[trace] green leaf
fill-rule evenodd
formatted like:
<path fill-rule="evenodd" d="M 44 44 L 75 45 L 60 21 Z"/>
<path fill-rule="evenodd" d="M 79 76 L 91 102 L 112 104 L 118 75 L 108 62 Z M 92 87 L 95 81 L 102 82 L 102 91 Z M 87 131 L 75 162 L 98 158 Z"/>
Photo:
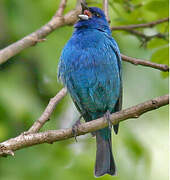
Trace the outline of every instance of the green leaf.
<path fill-rule="evenodd" d="M 169 48 L 167 47 L 163 47 L 165 48 L 161 48 L 157 50 L 152 54 L 151 59 L 152 61 L 158 63 L 163 64 L 167 64 L 168 66 L 169 54 Z"/>
<path fill-rule="evenodd" d="M 158 0 L 154 1 L 151 1 L 145 6 L 147 10 L 154 12 L 157 14 L 159 14 L 161 17 L 168 16 L 168 10 L 169 4 L 168 0 Z"/>
<path fill-rule="evenodd" d="M 163 47 L 165 48 L 161 48 L 154 52 L 152 55 L 151 59 L 152 61 L 160 64 L 164 64 L 168 65 L 169 61 L 169 48 L 167 47 Z M 162 77 L 165 78 L 169 76 L 169 72 L 161 72 Z"/>
<path fill-rule="evenodd" d="M 151 49 L 161 47 L 169 43 L 167 42 L 169 41 L 165 41 L 167 40 L 157 38 L 154 38 L 148 42 L 147 47 Z"/>

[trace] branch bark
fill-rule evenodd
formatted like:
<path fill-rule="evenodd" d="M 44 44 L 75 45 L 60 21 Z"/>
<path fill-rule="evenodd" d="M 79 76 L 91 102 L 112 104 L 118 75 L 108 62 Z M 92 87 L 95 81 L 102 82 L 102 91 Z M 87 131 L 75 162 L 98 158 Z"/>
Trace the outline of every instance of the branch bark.
<path fill-rule="evenodd" d="M 26 134 L 22 134 L 16 137 L 0 143 L 0 156 L 14 155 L 14 151 L 27 147 L 39 144 L 46 143 L 52 143 L 58 141 L 64 140 L 70 138 L 74 136 L 71 128 L 67 128 L 67 129 L 54 130 L 50 130 L 45 132 Z M 149 111 L 157 109 L 168 104 L 169 102 L 169 95 L 165 95 L 150 100 L 132 107 L 126 109 L 112 114 L 111 117 L 111 121 L 113 125 L 114 125 L 122 121 L 132 118 L 137 118 L 141 115 Z M 101 129 L 107 126 L 108 126 L 107 121 L 104 117 L 85 123 L 84 123 L 78 126 L 77 136 L 81 135 Z"/>
<path fill-rule="evenodd" d="M 106 18 L 109 23 L 110 23 L 109 12 L 109 0 L 103 0 L 103 10 L 105 13 Z"/>
<path fill-rule="evenodd" d="M 59 6 L 59 8 L 55 16 L 62 16 L 64 10 L 66 6 L 67 0 L 61 0 L 61 2 Z"/>
<path fill-rule="evenodd" d="M 154 21 L 148 23 L 138 24 L 129 25 L 121 26 L 117 26 L 111 27 L 111 30 L 115 31 L 116 30 L 129 30 L 139 28 L 153 27 L 158 24 L 165 23 L 163 22 L 168 22 L 169 21 L 169 17 L 168 17 L 166 18 L 165 18 Z"/>
<path fill-rule="evenodd" d="M 56 106 L 60 101 L 67 93 L 67 89 L 65 88 L 63 88 L 55 97 L 51 98 L 51 101 L 50 99 L 49 103 L 45 109 L 43 113 L 38 120 L 37 119 L 27 132 L 25 132 L 25 134 L 34 133 L 38 132 L 45 123 L 49 120 L 52 113 Z"/>
<path fill-rule="evenodd" d="M 122 60 L 133 64 L 136 65 L 140 65 L 148 67 L 151 67 L 162 71 L 167 72 L 169 71 L 169 66 L 163 64 L 159 64 L 149 61 L 141 59 L 139 59 L 131 57 L 126 56 L 122 54 L 121 55 Z"/>
<path fill-rule="evenodd" d="M 158 38 L 165 39 L 165 41 L 168 37 L 168 34 L 158 33 L 157 33 L 153 35 L 147 35 L 139 31 L 132 29 L 128 30 L 124 30 L 138 37 L 141 37 L 142 38 L 147 42 L 156 37 Z"/>

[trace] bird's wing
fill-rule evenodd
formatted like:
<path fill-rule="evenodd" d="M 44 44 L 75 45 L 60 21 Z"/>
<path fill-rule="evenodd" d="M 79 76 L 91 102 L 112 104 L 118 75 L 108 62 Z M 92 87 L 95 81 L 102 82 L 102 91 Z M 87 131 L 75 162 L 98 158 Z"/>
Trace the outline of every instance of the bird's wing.
<path fill-rule="evenodd" d="M 115 40 L 112 38 L 111 39 L 111 40 L 113 44 L 112 48 L 115 53 L 117 57 L 117 59 L 119 70 L 119 75 L 121 83 L 120 94 L 118 101 L 115 108 L 115 111 L 120 111 L 122 108 L 122 99 L 123 93 L 122 78 L 122 62 L 119 49 L 117 44 Z"/>
<path fill-rule="evenodd" d="M 119 67 L 119 71 L 120 83 L 121 81 L 120 86 L 120 93 L 119 97 L 115 106 L 114 112 L 120 111 L 122 108 L 122 103 L 123 93 L 122 78 L 122 62 L 119 49 L 117 44 L 115 40 L 110 36 L 108 36 L 108 37 L 112 43 L 112 46 L 111 46 L 113 50 L 117 57 L 118 67 Z M 117 134 L 118 133 L 119 125 L 120 124 L 118 124 L 114 126 L 114 132 Z"/>

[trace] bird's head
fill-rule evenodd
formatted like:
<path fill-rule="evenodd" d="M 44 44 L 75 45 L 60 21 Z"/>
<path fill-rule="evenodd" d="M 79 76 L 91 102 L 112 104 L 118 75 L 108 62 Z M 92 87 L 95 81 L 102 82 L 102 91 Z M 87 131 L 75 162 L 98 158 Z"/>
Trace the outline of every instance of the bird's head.
<path fill-rule="evenodd" d="M 80 20 L 76 23 L 74 27 L 76 28 L 80 28 L 84 27 L 88 28 L 97 29 L 105 31 L 105 30 L 108 31 L 109 29 L 109 25 L 107 21 L 104 13 L 100 8 L 94 7 L 89 7 L 86 5 L 82 3 L 81 2 L 82 9 L 82 13 L 79 15 L 78 16 Z"/>

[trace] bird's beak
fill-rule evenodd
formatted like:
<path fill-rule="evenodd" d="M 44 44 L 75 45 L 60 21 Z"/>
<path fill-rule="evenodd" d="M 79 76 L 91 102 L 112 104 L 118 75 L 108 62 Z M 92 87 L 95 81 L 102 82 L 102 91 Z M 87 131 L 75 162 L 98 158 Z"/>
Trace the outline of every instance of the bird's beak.
<path fill-rule="evenodd" d="M 84 3 L 81 3 L 82 10 L 82 14 L 78 15 L 78 17 L 82 20 L 88 20 L 89 18 L 89 16 L 85 14 L 84 13 L 85 10 L 89 10 L 88 6 Z"/>
<path fill-rule="evenodd" d="M 77 16 L 82 20 L 88 20 L 90 18 L 86 15 L 82 14 Z"/>

